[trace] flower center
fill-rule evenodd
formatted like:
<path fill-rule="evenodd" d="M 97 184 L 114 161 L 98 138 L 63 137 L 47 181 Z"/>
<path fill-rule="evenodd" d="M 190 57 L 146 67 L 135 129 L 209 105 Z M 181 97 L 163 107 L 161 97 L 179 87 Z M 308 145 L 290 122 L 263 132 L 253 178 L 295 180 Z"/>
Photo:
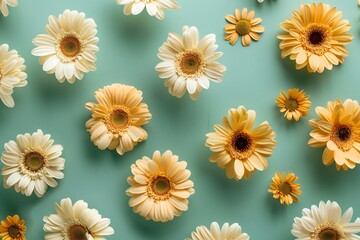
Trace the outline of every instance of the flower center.
<path fill-rule="evenodd" d="M 203 55 L 203 54 L 195 50 L 186 50 L 183 52 L 178 54 L 176 58 L 176 67 L 177 73 L 187 79 L 188 78 L 193 78 L 197 79 L 198 78 L 204 74 L 205 62 Z"/>
<path fill-rule="evenodd" d="M 8 233 L 11 238 L 18 238 L 20 234 L 20 230 L 18 226 L 16 225 L 11 225 L 8 229 Z"/>
<path fill-rule="evenodd" d="M 124 111 L 120 109 L 116 110 L 115 110 L 111 113 L 111 117 L 110 117 L 113 124 L 115 126 L 119 128 L 120 128 L 127 124 L 129 119 L 128 114 Z"/>
<path fill-rule="evenodd" d="M 70 35 L 65 37 L 61 40 L 60 46 L 61 52 L 67 57 L 74 57 L 78 55 L 80 53 L 81 49 L 81 44 L 79 40 L 74 36 Z"/>
<path fill-rule="evenodd" d="M 122 132 L 126 131 L 131 121 L 129 110 L 126 106 L 118 105 L 108 112 L 108 114 L 104 119 L 104 121 L 107 126 L 108 130 L 114 133 L 115 134 L 122 134 Z"/>
<path fill-rule="evenodd" d="M 33 172 L 37 172 L 43 168 L 45 164 L 45 159 L 43 155 L 38 152 L 34 151 L 26 154 L 24 158 L 24 163 L 27 169 Z"/>
<path fill-rule="evenodd" d="M 323 43 L 325 39 L 324 33 L 321 31 L 317 29 L 313 31 L 308 35 L 308 39 L 311 44 L 315 45 L 319 45 Z"/>
<path fill-rule="evenodd" d="M 247 34 L 249 33 L 251 29 L 251 25 L 249 21 L 247 20 L 239 20 L 236 25 L 235 28 L 237 33 L 242 36 Z"/>
<path fill-rule="evenodd" d="M 282 194 L 287 195 L 291 192 L 291 185 L 287 182 L 282 182 L 279 186 L 279 190 Z"/>
<path fill-rule="evenodd" d="M 244 133 L 240 133 L 235 136 L 233 140 L 233 147 L 238 151 L 243 152 L 247 151 L 252 144 L 252 140 L 248 134 Z"/>
<path fill-rule="evenodd" d="M 333 129 L 332 134 L 330 137 L 330 138 L 337 146 L 337 147 L 343 151 L 347 151 L 351 149 L 356 137 L 353 133 L 352 130 L 351 125 L 347 125 L 340 124 L 336 125 L 335 125 Z"/>
<path fill-rule="evenodd" d="M 298 108 L 298 104 L 297 100 L 292 98 L 288 98 L 285 103 L 286 110 L 287 109 L 291 111 L 293 111 L 297 109 Z"/>
<path fill-rule="evenodd" d="M 340 239 L 337 231 L 331 228 L 327 228 L 325 229 L 324 229 L 320 232 L 318 236 L 319 240 L 338 240 Z"/>
<path fill-rule="evenodd" d="M 166 200 L 171 197 L 172 184 L 170 179 L 162 174 L 151 178 L 149 182 L 147 189 L 148 196 L 154 199 L 155 200 Z"/>
<path fill-rule="evenodd" d="M 331 42 L 331 38 L 332 32 L 331 28 L 328 26 L 323 24 L 313 23 L 314 24 L 309 24 L 302 32 L 300 38 L 301 44 L 302 42 L 302 47 L 309 52 L 316 54 L 321 56 L 330 50 L 331 46 L 329 43 Z"/>
<path fill-rule="evenodd" d="M 83 226 L 79 224 L 76 224 L 71 226 L 68 232 L 69 239 L 72 240 L 87 240 L 87 236 L 86 236 L 88 232 L 86 228 Z"/>
<path fill-rule="evenodd" d="M 229 141 L 228 145 L 226 146 L 227 150 L 232 157 L 236 159 L 243 160 L 249 158 L 253 153 L 255 149 L 255 145 L 251 135 L 245 132 L 238 132 L 233 134 Z"/>
<path fill-rule="evenodd" d="M 347 141 L 351 136 L 351 132 L 350 128 L 346 126 L 341 126 L 343 127 L 339 127 L 336 134 L 337 134 L 338 138 L 342 141 Z"/>

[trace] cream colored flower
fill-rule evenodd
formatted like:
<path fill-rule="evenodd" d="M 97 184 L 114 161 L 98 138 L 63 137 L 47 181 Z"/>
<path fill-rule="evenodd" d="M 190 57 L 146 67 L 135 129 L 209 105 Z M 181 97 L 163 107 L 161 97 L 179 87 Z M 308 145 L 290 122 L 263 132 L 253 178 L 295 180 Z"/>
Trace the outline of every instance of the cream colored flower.
<path fill-rule="evenodd" d="M 32 50 L 32 55 L 40 57 L 40 62 L 43 66 L 43 70 L 50 74 L 54 73 L 59 82 L 63 83 L 66 79 L 70 83 L 74 83 L 76 79 L 82 80 L 84 73 L 97 70 L 95 64 L 96 58 L 95 53 L 99 51 L 97 44 L 99 40 L 96 36 L 97 32 L 97 26 L 92 18 L 86 18 L 84 13 L 75 11 L 65 10 L 63 14 L 60 14 L 58 18 L 49 15 L 49 23 L 46 27 L 47 34 L 40 34 L 33 39 L 33 42 L 37 47 Z"/>
<path fill-rule="evenodd" d="M 56 203 L 55 208 L 57 213 L 46 216 L 42 219 L 45 223 L 43 229 L 47 233 L 45 236 L 45 240 L 106 240 L 106 236 L 113 235 L 114 231 L 112 227 L 110 227 L 111 220 L 107 218 L 102 218 L 101 214 L 95 209 L 88 208 L 88 204 L 81 199 L 73 204 L 70 198 L 61 199 L 60 205 Z"/>
<path fill-rule="evenodd" d="M 204 226 L 200 226 L 196 228 L 196 232 L 192 232 L 191 237 L 192 238 L 188 238 L 185 240 L 249 240 L 250 236 L 247 234 L 242 232 L 242 229 L 240 225 L 236 223 L 230 225 L 229 223 L 225 223 L 221 228 L 217 222 L 213 222 L 210 226 L 210 229 Z"/>
<path fill-rule="evenodd" d="M 304 91 L 304 90 L 299 91 L 299 89 L 295 88 L 288 90 L 288 94 L 287 94 L 283 91 L 280 92 L 281 95 L 276 99 L 276 103 L 277 102 L 280 109 L 280 112 L 284 112 L 284 118 L 285 116 L 288 120 L 292 120 L 294 118 L 298 122 L 301 117 L 306 116 L 307 116 L 307 112 L 310 110 L 311 102 L 307 99 L 309 99 L 309 97 Z"/>
<path fill-rule="evenodd" d="M 133 208 L 134 212 L 139 214 L 148 220 L 165 222 L 173 220 L 174 216 L 178 216 L 182 214 L 182 212 L 188 210 L 188 198 L 194 193 L 193 182 L 189 179 L 191 172 L 186 168 L 187 164 L 185 161 L 178 161 L 178 156 L 172 154 L 172 152 L 168 150 L 162 156 L 159 151 L 155 151 L 152 159 L 144 157 L 132 164 L 131 169 L 133 176 L 128 177 L 128 182 L 131 186 L 126 190 L 126 194 L 131 197 L 129 201 L 129 206 Z"/>
<path fill-rule="evenodd" d="M 6 106 L 11 108 L 15 106 L 14 100 L 12 96 L 13 91 L 15 87 L 23 87 L 27 85 L 27 80 L 26 82 L 27 74 L 24 72 L 26 68 L 24 64 L 25 60 L 20 56 L 16 50 L 9 51 L 9 46 L 6 44 L 2 44 L 0 47 L 0 99 Z"/>
<path fill-rule="evenodd" d="M 256 170 L 262 171 L 268 167 L 267 157 L 271 156 L 273 152 L 273 148 L 278 143 L 274 140 L 275 134 L 272 129 L 266 121 L 252 130 L 256 117 L 255 111 L 251 110 L 246 111 L 245 107 L 240 106 L 236 109 L 233 108 L 228 111 L 228 117 L 224 117 L 222 125 L 215 125 L 214 127 L 215 131 L 207 134 L 206 146 L 210 148 L 210 150 L 214 152 L 211 156 L 209 160 L 216 163 L 220 168 L 225 168 L 227 177 L 231 179 L 240 180 L 244 177 L 246 179 L 250 178 L 250 174 Z"/>
<path fill-rule="evenodd" d="M 239 37 L 241 37 L 241 41 L 243 46 L 250 46 L 251 42 L 251 39 L 258 41 L 260 37 L 259 33 L 264 33 L 264 27 L 258 24 L 262 23 L 262 18 L 254 18 L 255 12 L 253 11 L 248 12 L 248 8 L 244 8 L 240 13 L 240 9 L 235 9 L 235 16 L 229 14 L 225 17 L 228 23 L 224 28 L 226 34 L 224 38 L 226 40 L 232 45 L 235 44 Z"/>
<path fill-rule="evenodd" d="M 111 150 L 115 149 L 121 155 L 133 149 L 138 143 L 147 139 L 147 133 L 141 126 L 147 123 L 151 119 L 151 115 L 146 104 L 141 102 L 142 100 L 142 92 L 131 86 L 119 84 L 112 84 L 96 91 L 95 96 L 97 103 L 87 103 L 86 108 L 92 112 L 92 118 L 86 122 L 86 127 L 91 135 L 91 140 L 101 151 L 107 148 Z"/>
<path fill-rule="evenodd" d="M 337 202 L 333 202 L 329 201 L 325 202 L 321 201 L 318 206 L 312 205 L 311 209 L 304 208 L 302 212 L 304 216 L 300 217 L 295 217 L 291 233 L 296 237 L 296 240 L 355 240 L 360 238 L 356 234 L 360 232 L 360 222 L 355 221 L 354 223 L 350 222 L 353 214 L 353 209 L 349 208 L 343 215 L 341 209 Z"/>
<path fill-rule="evenodd" d="M 34 192 L 38 197 L 42 197 L 46 191 L 48 186 L 52 187 L 56 187 L 57 183 L 55 179 L 62 179 L 64 176 L 63 172 L 65 160 L 61 157 L 63 148 L 61 145 L 54 145 L 54 141 L 49 134 L 44 135 L 42 131 L 39 130 L 31 135 L 27 133 L 24 135 L 19 134 L 16 139 L 16 141 L 11 141 L 5 144 L 5 150 L 2 154 L 1 160 L 5 165 L 2 170 L 3 180 L 5 188 L 14 187 L 16 191 L 29 196 Z"/>
<path fill-rule="evenodd" d="M 300 187 L 301 185 L 296 183 L 297 179 L 298 181 L 298 176 L 297 176 L 292 172 L 287 173 L 289 174 L 284 173 L 284 171 L 281 175 L 278 171 L 272 179 L 272 182 L 268 191 L 269 192 L 273 193 L 273 198 L 275 199 L 279 199 L 281 204 L 291 205 L 294 202 L 298 202 L 300 201 L 298 195 L 302 195 L 302 190 L 301 192 Z"/>
<path fill-rule="evenodd" d="M 327 166 L 331 165 L 335 160 L 337 170 L 343 169 L 346 170 L 355 168 L 356 164 L 360 164 L 360 107 L 357 101 L 348 99 L 343 103 L 337 99 L 334 102 L 328 101 L 328 108 L 320 107 L 315 108 L 320 119 L 312 119 L 309 121 L 310 125 L 313 129 L 310 134 L 311 138 L 308 142 L 309 145 L 313 147 L 325 147 L 322 157 L 323 163 Z"/>
<path fill-rule="evenodd" d="M 8 6 L 15 7 L 18 5 L 18 0 L 0 0 L 0 12 L 1 12 L 4 17 L 5 15 L 5 17 L 9 15 L 9 13 Z"/>
<path fill-rule="evenodd" d="M 125 5 L 123 10 L 125 15 L 137 15 L 139 14 L 146 8 L 147 13 L 151 16 L 155 16 L 158 20 L 163 20 L 165 16 L 164 10 L 171 10 L 180 8 L 179 4 L 174 0 L 121 0 L 116 0 L 117 4 L 120 5 Z"/>
<path fill-rule="evenodd" d="M 192 100 L 197 99 L 202 89 L 209 89 L 211 80 L 219 84 L 227 68 L 215 60 L 222 56 L 222 52 L 216 52 L 218 45 L 215 44 L 216 40 L 215 34 L 209 34 L 199 40 L 199 33 L 197 27 L 192 27 L 184 26 L 182 36 L 180 36 L 175 33 L 169 33 L 167 42 L 164 43 L 159 49 L 158 57 L 162 60 L 155 68 L 161 78 L 166 79 L 165 84 L 169 89 L 169 93 L 179 98 L 183 97 L 183 96 L 187 90 Z"/>
<path fill-rule="evenodd" d="M 293 11 L 293 16 L 285 21 L 280 26 L 286 33 L 277 36 L 281 41 L 280 46 L 282 59 L 290 55 L 290 59 L 296 61 L 296 69 L 300 69 L 307 67 L 308 72 L 317 72 L 321 73 L 326 69 L 331 70 L 333 66 L 344 62 L 344 57 L 349 55 L 345 45 L 351 43 L 352 37 L 348 32 L 351 27 L 348 20 L 341 20 L 342 13 L 337 11 L 335 7 L 331 7 L 327 4 L 319 3 L 302 4 L 299 11 Z"/>

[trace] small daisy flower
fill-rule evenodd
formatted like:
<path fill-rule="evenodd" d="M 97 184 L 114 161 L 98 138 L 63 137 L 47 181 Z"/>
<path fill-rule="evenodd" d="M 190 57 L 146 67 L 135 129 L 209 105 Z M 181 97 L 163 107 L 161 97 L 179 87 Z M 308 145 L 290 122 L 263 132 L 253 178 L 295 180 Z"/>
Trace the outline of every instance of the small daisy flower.
<path fill-rule="evenodd" d="M 287 94 L 283 91 L 280 92 L 281 95 L 276 99 L 276 104 L 277 102 L 280 109 L 280 112 L 284 112 L 284 117 L 285 117 L 289 120 L 295 119 L 297 122 L 302 116 L 307 116 L 311 106 L 311 102 L 309 101 L 309 97 L 304 91 L 304 90 L 299 91 L 299 89 L 295 88 L 291 89 L 289 89 Z"/>
<path fill-rule="evenodd" d="M 13 215 L 15 216 L 7 216 L 6 219 L 1 221 L 0 230 L 0 238 L 4 240 L 26 240 L 26 239 L 25 235 L 26 231 L 25 221 L 20 219 L 21 218 L 17 215 Z"/>
<path fill-rule="evenodd" d="M 226 34 L 224 38 L 226 40 L 232 45 L 235 44 L 239 37 L 241 37 L 241 41 L 243 46 L 250 46 L 251 42 L 251 39 L 258 41 L 260 37 L 259 33 L 264 33 L 264 27 L 258 24 L 262 23 L 262 18 L 254 18 L 255 12 L 253 11 L 248 12 L 247 8 L 243 8 L 241 13 L 239 9 L 235 9 L 235 16 L 228 14 L 226 17 L 226 19 L 229 24 L 225 25 L 224 29 Z"/>
<path fill-rule="evenodd" d="M 283 173 L 281 174 L 277 171 L 275 175 L 272 179 L 273 182 L 272 182 L 268 191 L 269 192 L 273 193 L 273 198 L 276 199 L 280 199 L 280 203 L 283 204 L 289 205 L 293 203 L 294 202 L 298 202 L 300 201 L 298 196 L 296 195 L 301 195 L 303 191 L 299 190 L 301 185 L 296 183 L 298 179 L 298 177 L 292 172 L 287 173 L 289 174 Z"/>

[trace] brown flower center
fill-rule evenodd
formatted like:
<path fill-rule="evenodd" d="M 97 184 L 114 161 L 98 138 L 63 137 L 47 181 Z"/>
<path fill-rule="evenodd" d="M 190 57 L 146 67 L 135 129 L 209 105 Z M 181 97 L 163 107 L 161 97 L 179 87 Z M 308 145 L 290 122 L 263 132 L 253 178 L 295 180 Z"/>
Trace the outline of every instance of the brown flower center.
<path fill-rule="evenodd" d="M 333 130 L 331 135 L 330 138 L 337 146 L 337 147 L 343 151 L 347 151 L 351 149 L 356 137 L 352 130 L 352 126 L 350 125 L 338 124 L 333 127 Z"/>
<path fill-rule="evenodd" d="M 244 133 L 240 133 L 235 136 L 234 137 L 233 142 L 233 146 L 236 150 L 240 152 L 244 152 L 248 150 L 252 144 L 252 140 L 250 136 L 248 134 Z"/>
<path fill-rule="evenodd" d="M 205 61 L 202 53 L 199 52 L 195 50 L 186 50 L 183 52 L 178 54 L 176 58 L 176 69 L 179 75 L 180 75 L 186 78 L 197 78 L 204 74 Z"/>
<path fill-rule="evenodd" d="M 296 99 L 292 98 L 288 98 L 285 103 L 286 110 L 287 109 L 291 111 L 293 111 L 297 109 L 298 107 L 298 103 Z"/>
<path fill-rule="evenodd" d="M 41 170 L 44 166 L 45 164 L 45 160 L 44 156 L 40 153 L 35 151 L 34 151 L 27 153 L 24 157 L 24 164 L 27 169 L 33 172 L 37 172 Z"/>
<path fill-rule="evenodd" d="M 314 24 L 310 24 L 305 28 L 302 31 L 300 39 L 303 48 L 308 51 L 315 54 L 320 56 L 324 54 L 330 50 L 331 48 L 330 42 L 331 42 L 332 31 L 330 27 L 326 25 L 317 23 L 312 23 Z"/>
<path fill-rule="evenodd" d="M 349 127 L 345 126 L 340 126 L 342 127 L 339 127 L 336 134 L 337 134 L 338 138 L 342 141 L 347 141 L 351 136 L 351 131 Z"/>
<path fill-rule="evenodd" d="M 127 107 L 122 105 L 117 105 L 119 106 L 114 106 L 114 108 L 109 110 L 108 114 L 104 119 L 104 121 L 107 126 L 108 130 L 114 133 L 115 134 L 121 134 L 128 129 L 128 127 L 131 122 L 131 116 Z"/>
<path fill-rule="evenodd" d="M 80 53 L 81 49 L 81 44 L 78 38 L 74 36 L 70 35 L 63 38 L 60 43 L 60 48 L 62 53 L 67 57 L 74 57 L 78 55 Z"/>
<path fill-rule="evenodd" d="M 311 31 L 308 36 L 309 42 L 314 45 L 319 45 L 323 43 L 325 39 L 324 32 L 318 29 L 314 29 L 316 30 Z"/>
<path fill-rule="evenodd" d="M 110 117 L 113 124 L 115 126 L 119 128 L 120 128 L 127 124 L 129 120 L 129 116 L 128 115 L 125 111 L 118 109 L 119 110 L 115 110 L 111 113 L 111 117 Z"/>
<path fill-rule="evenodd" d="M 152 182 L 152 188 L 153 192 L 157 194 L 158 195 L 163 195 L 168 193 L 171 189 L 171 187 L 170 182 L 168 178 L 163 176 L 157 176 Z"/>
<path fill-rule="evenodd" d="M 340 238 L 340 237 L 337 231 L 331 228 L 326 228 L 322 230 L 321 230 L 318 235 L 319 240 L 339 240 Z"/>
<path fill-rule="evenodd" d="M 74 224 L 76 225 L 72 225 L 68 231 L 68 235 L 70 240 L 87 240 L 87 236 L 86 235 L 88 232 L 88 230 L 83 226 L 79 224 Z"/>
<path fill-rule="evenodd" d="M 242 36 L 247 34 L 249 33 L 251 29 L 251 25 L 249 21 L 247 20 L 239 20 L 236 25 L 235 28 L 237 33 Z"/>
<path fill-rule="evenodd" d="M 287 182 L 282 182 L 279 186 L 279 190 L 282 194 L 287 195 L 291 192 L 291 185 Z"/>
<path fill-rule="evenodd" d="M 229 140 L 229 142 L 227 146 L 226 145 L 227 150 L 231 156 L 235 159 L 243 160 L 249 158 L 253 153 L 255 149 L 255 145 L 252 136 L 245 132 L 235 132 Z"/>
<path fill-rule="evenodd" d="M 20 237 L 20 230 L 18 226 L 16 225 L 11 225 L 8 229 L 8 233 L 10 237 L 15 239 L 16 238 Z"/>

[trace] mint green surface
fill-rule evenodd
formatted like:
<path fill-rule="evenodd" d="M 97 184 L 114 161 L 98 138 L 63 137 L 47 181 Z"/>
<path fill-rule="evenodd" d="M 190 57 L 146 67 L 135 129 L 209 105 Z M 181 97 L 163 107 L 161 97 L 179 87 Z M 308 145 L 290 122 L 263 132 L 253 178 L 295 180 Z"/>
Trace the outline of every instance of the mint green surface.
<path fill-rule="evenodd" d="M 343 18 L 350 20 L 353 26 L 350 31 L 354 36 L 353 43 L 347 47 L 350 53 L 344 64 L 322 74 L 310 74 L 305 71 L 295 71 L 294 62 L 280 59 L 279 41 L 276 37 L 280 32 L 279 24 L 291 15 L 292 9 L 299 9 L 302 2 L 310 3 L 312 1 L 284 0 L 266 0 L 261 5 L 255 0 L 179 0 L 181 10 L 167 11 L 165 21 L 160 21 L 143 13 L 138 16 L 123 16 L 123 6 L 116 5 L 115 1 L 95 0 L 21 0 L 17 8 L 11 8 L 9 17 L 0 17 L 0 43 L 8 43 L 11 49 L 16 49 L 26 60 L 29 85 L 15 90 L 15 109 L 9 109 L 0 103 L 0 150 L 4 151 L 3 144 L 13 139 L 20 133 L 32 133 L 39 129 L 51 134 L 55 142 L 64 146 L 65 176 L 56 189 L 49 189 L 43 198 L 26 197 L 12 189 L 4 189 L 0 179 L 0 219 L 17 213 L 26 220 L 28 240 L 43 239 L 43 216 L 55 213 L 54 203 L 68 196 L 74 201 L 83 199 L 104 216 L 112 219 L 111 225 L 117 233 L 107 239 L 140 240 L 174 240 L 187 238 L 198 225 L 210 226 L 211 221 L 239 223 L 252 239 L 275 240 L 295 239 L 290 233 L 294 217 L 301 216 L 301 209 L 328 199 L 338 201 L 343 208 L 354 207 L 354 216 L 360 216 L 359 167 L 347 172 L 337 172 L 334 165 L 327 168 L 321 162 L 322 149 L 314 149 L 307 146 L 310 129 L 308 120 L 316 116 L 314 106 L 325 106 L 328 100 L 352 98 L 359 99 L 360 70 L 359 11 L 356 0 L 331 0 L 325 1 L 343 11 Z M 151 156 L 156 149 L 162 152 L 169 149 L 188 162 L 196 192 L 190 199 L 189 211 L 169 223 L 153 223 L 132 212 L 125 191 L 128 186 L 126 180 L 130 173 L 130 165 L 143 156 Z M 193 25 L 199 28 L 201 36 L 211 33 L 216 33 L 219 50 L 225 53 L 219 61 L 228 68 L 221 84 L 211 83 L 210 89 L 202 92 L 198 101 L 192 102 L 187 95 L 182 100 L 171 96 L 154 69 L 159 60 L 156 55 L 161 44 L 166 41 L 168 32 L 181 33 L 182 25 Z M 213 131 L 213 125 L 220 122 L 229 109 L 241 105 L 257 112 L 257 124 L 267 120 L 277 134 L 278 145 L 269 161 L 269 169 L 253 174 L 250 180 L 237 182 L 226 178 L 225 171 L 207 160 L 211 153 L 204 145 L 206 133 Z M 82 81 L 77 81 L 74 85 L 58 83 L 55 76 L 43 72 L 37 58 L 30 54 L 34 47 L 31 41 L 37 34 L 44 33 L 49 14 L 57 16 L 67 8 L 84 12 L 97 23 L 100 50 L 97 55 L 97 71 L 87 74 Z M 149 135 L 148 140 L 138 145 L 133 151 L 120 156 L 114 151 L 100 151 L 90 141 L 84 125 L 91 113 L 83 107 L 87 101 L 94 101 L 93 92 L 97 89 L 116 82 L 132 85 L 144 92 L 144 100 L 148 105 L 153 117 L 145 127 Z M 255 9 L 257 17 L 263 18 L 264 33 L 259 41 L 246 48 L 238 42 L 233 47 L 223 40 L 226 14 L 233 14 L 235 8 Z M 304 89 L 310 96 L 313 103 L 310 116 L 296 123 L 286 121 L 274 102 L 280 91 L 293 87 Z M 297 174 L 303 190 L 301 201 L 290 206 L 281 206 L 267 190 L 272 177 L 276 171 L 291 171 Z"/>

